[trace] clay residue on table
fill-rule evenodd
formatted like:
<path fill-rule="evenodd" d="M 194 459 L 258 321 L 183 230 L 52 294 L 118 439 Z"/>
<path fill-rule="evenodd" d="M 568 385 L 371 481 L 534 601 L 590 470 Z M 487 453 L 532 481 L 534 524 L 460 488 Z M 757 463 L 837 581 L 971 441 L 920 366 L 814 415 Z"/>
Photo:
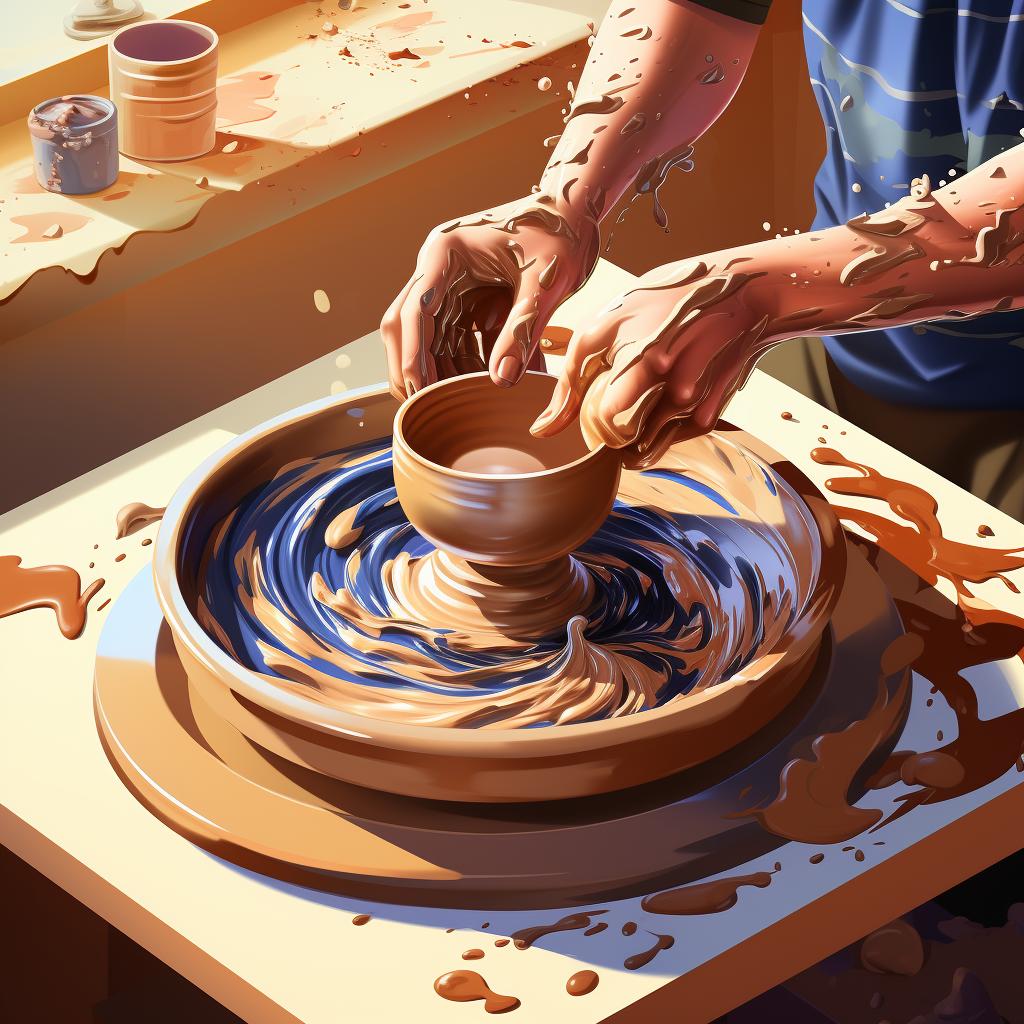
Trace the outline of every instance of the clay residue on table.
<path fill-rule="evenodd" d="M 593 924 L 593 918 L 606 913 L 603 909 L 597 910 L 583 911 L 567 915 L 551 923 L 525 927 L 513 933 L 511 937 L 517 949 L 523 950 L 529 948 L 540 939 L 548 935 L 568 931 L 574 931 L 587 929 Z"/>
<path fill-rule="evenodd" d="M 725 877 L 686 885 L 647 896 L 642 901 L 642 908 L 649 913 L 667 915 L 704 915 L 726 911 L 736 905 L 741 887 L 766 888 L 771 882 L 775 871 L 759 871 L 751 873 Z"/>
<path fill-rule="evenodd" d="M 835 843 L 881 826 L 922 804 L 940 802 L 974 791 L 1014 769 L 1024 770 L 1024 708 L 985 720 L 979 714 L 978 695 L 963 673 L 972 667 L 1020 656 L 1024 644 L 1024 619 L 989 604 L 974 593 L 976 584 L 998 582 L 1015 594 L 1019 588 L 1007 574 L 1024 567 L 1022 549 L 993 548 L 947 538 L 939 521 L 936 498 L 919 486 L 884 475 L 829 448 L 817 448 L 811 456 L 819 464 L 856 470 L 856 475 L 829 478 L 825 486 L 830 492 L 883 502 L 896 520 L 874 511 L 851 507 L 836 507 L 837 516 L 866 532 L 871 542 L 851 534 L 851 542 L 863 546 L 891 592 L 908 633 L 881 667 L 882 677 L 899 663 L 920 674 L 957 718 L 956 736 L 935 749 L 895 751 L 873 774 L 868 787 L 886 789 L 900 782 L 907 788 L 895 796 L 897 808 L 886 816 L 880 808 L 851 806 L 846 797 L 853 780 L 889 735 L 899 694 L 887 699 L 881 690 L 870 716 L 842 731 L 817 738 L 813 746 L 815 759 L 794 759 L 783 771 L 777 798 L 754 814 L 770 832 L 798 841 Z M 950 601 L 935 587 L 940 578 L 952 586 L 956 601 Z"/>
<path fill-rule="evenodd" d="M 221 80 L 217 87 L 217 117 L 218 127 L 236 126 L 265 120 L 277 113 L 276 109 L 259 101 L 271 98 L 274 94 L 280 74 L 262 71 L 247 71 Z"/>
<path fill-rule="evenodd" d="M 92 221 L 91 217 L 62 210 L 49 212 L 43 212 L 13 216 L 9 219 L 12 223 L 24 229 L 24 233 L 12 239 L 11 244 L 47 242 L 79 230 Z M 51 233 L 51 228 L 60 228 L 60 233 Z"/>
<path fill-rule="evenodd" d="M 521 1004 L 515 996 L 502 995 L 493 991 L 483 977 L 476 972 L 465 970 L 455 970 L 441 976 L 434 982 L 434 988 L 438 995 L 447 1000 L 457 1002 L 483 1001 L 486 1012 L 492 1014 L 504 1013 L 515 1009 Z"/>
<path fill-rule="evenodd" d="M 116 514 L 116 539 L 122 539 L 131 535 L 160 520 L 166 511 L 165 507 L 154 507 L 141 502 L 132 502 L 122 507 Z"/>
<path fill-rule="evenodd" d="M 89 602 L 103 586 L 105 582 L 102 578 L 95 580 L 83 590 L 78 572 L 66 565 L 48 565 L 36 567 L 24 567 L 19 556 L 0 556 L 0 618 L 35 608 L 49 608 L 54 611 L 60 631 L 68 639 L 78 638 L 85 627 Z"/>

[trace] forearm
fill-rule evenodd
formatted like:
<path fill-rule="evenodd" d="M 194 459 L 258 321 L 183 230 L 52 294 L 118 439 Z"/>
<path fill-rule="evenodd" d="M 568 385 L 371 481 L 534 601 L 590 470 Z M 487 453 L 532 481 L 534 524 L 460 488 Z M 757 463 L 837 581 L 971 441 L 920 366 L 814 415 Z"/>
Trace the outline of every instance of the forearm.
<path fill-rule="evenodd" d="M 541 191 L 559 205 L 600 220 L 632 185 L 639 191 L 652 191 L 676 160 L 685 160 L 687 148 L 715 121 L 729 103 L 745 74 L 759 26 L 680 0 L 615 0 L 601 25 L 568 114 L 568 119 L 540 181 Z"/>
<path fill-rule="evenodd" d="M 772 315 L 764 333 L 767 340 L 803 334 L 840 334 L 941 319 L 947 320 L 1024 307 L 1024 145 L 1019 145 L 932 193 L 925 182 L 916 183 L 910 196 L 889 208 L 829 230 L 775 240 L 721 257 L 720 267 L 745 256 L 753 256 L 759 275 L 750 285 L 769 299 L 765 307 Z M 743 265 L 733 262 L 733 269 L 743 271 Z"/>

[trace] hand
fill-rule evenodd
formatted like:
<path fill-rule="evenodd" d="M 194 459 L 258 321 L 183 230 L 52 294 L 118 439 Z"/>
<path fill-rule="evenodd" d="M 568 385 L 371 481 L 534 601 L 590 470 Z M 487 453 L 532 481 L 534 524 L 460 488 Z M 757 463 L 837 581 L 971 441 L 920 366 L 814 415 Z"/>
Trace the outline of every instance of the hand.
<path fill-rule="evenodd" d="M 597 260 L 600 236 L 594 216 L 560 208 L 551 198 L 537 193 L 482 214 L 471 215 L 433 229 L 420 251 L 415 272 L 386 313 L 380 328 L 387 351 L 391 392 L 400 399 L 439 379 L 487 369 L 496 383 L 507 386 L 517 382 L 537 350 L 542 331 L 556 307 L 583 284 Z"/>
<path fill-rule="evenodd" d="M 530 429 L 541 437 L 562 431 L 578 414 L 588 445 L 602 443 L 624 450 L 624 460 L 629 466 L 650 466 L 676 441 L 711 430 L 729 399 L 744 383 L 758 357 L 772 344 L 789 335 L 778 331 L 770 291 L 760 280 L 766 276 L 753 259 L 746 259 L 739 270 L 716 270 L 699 261 L 684 261 L 649 273 L 572 338 L 550 405 Z"/>

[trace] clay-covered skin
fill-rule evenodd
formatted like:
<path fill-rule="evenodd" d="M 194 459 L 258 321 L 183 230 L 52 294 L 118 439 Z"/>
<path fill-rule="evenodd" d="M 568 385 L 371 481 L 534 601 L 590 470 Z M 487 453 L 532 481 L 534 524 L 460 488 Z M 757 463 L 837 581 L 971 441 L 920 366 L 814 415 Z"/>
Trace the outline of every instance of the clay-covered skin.
<path fill-rule="evenodd" d="M 382 441 L 287 465 L 220 521 L 206 545 L 195 612 L 203 628 L 235 659 L 285 688 L 349 712 L 399 723 L 501 729 L 557 725 L 619 717 L 664 705 L 689 692 L 759 671 L 758 659 L 784 648 L 813 603 L 821 553 L 819 533 L 802 501 L 766 464 L 715 433 L 671 452 L 649 473 L 624 473 L 616 506 L 604 526 L 573 556 L 577 571 L 587 577 L 594 599 L 581 616 L 551 621 L 543 635 L 523 638 L 479 620 L 458 625 L 432 592 L 434 577 L 424 570 L 434 549 L 408 523 L 396 500 L 389 445 Z M 486 592 L 468 601 L 486 609 Z"/>
<path fill-rule="evenodd" d="M 579 415 L 588 439 L 621 449 L 631 465 L 648 465 L 673 441 L 711 429 L 728 400 L 748 377 L 757 359 L 771 346 L 795 336 L 844 334 L 938 319 L 951 320 L 1024 307 L 1024 148 L 1024 144 L 996 157 L 934 193 L 927 178 L 915 181 L 910 194 L 889 208 L 826 231 L 779 238 L 668 265 L 650 273 L 574 335 L 551 404 L 532 429 L 541 436 L 557 432 Z"/>
<path fill-rule="evenodd" d="M 387 350 L 392 393 L 401 399 L 439 378 L 487 369 L 496 383 L 511 386 L 534 361 L 543 328 L 558 305 L 584 283 L 597 260 L 600 240 L 598 224 L 624 193 L 651 199 L 658 224 L 667 224 L 657 190 L 673 167 L 692 168 L 690 144 L 719 116 L 741 83 L 757 33 L 756 27 L 700 7 L 666 0 L 649 0 L 640 6 L 617 0 L 608 11 L 567 111 L 563 133 L 546 141 L 555 145 L 535 193 L 491 210 L 471 214 L 434 229 L 420 251 L 414 273 L 387 312 L 380 327 Z"/>

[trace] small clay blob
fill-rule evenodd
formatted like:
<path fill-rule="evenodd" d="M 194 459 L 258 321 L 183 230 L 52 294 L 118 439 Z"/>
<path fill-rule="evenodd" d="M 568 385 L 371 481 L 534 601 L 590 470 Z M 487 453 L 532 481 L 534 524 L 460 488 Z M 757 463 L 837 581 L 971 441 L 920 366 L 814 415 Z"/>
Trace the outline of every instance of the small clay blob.
<path fill-rule="evenodd" d="M 566 991 L 571 995 L 576 996 L 580 996 L 588 994 L 596 988 L 599 982 L 599 977 L 597 973 L 591 970 L 583 970 L 573 974 L 568 980 L 566 984 Z"/>

